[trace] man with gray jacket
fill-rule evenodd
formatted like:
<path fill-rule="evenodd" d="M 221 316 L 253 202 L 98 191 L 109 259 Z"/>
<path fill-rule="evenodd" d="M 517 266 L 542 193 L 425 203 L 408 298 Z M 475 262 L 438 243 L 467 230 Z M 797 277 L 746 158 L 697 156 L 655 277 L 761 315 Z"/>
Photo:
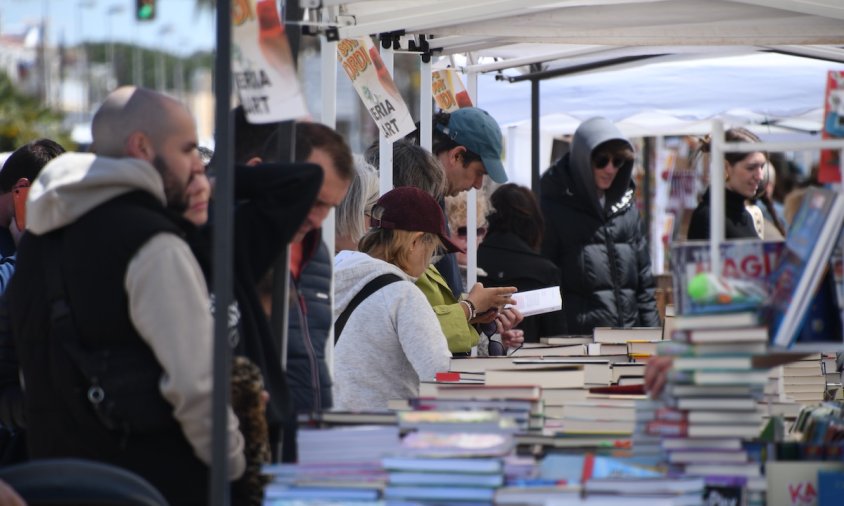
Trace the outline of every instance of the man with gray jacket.
<path fill-rule="evenodd" d="M 97 112 L 92 125 L 95 154 L 66 153 L 49 163 L 29 191 L 27 232 L 21 240 L 16 274 L 9 288 L 10 314 L 24 379 L 30 458 L 78 457 L 102 461 L 134 471 L 155 485 L 172 504 L 207 504 L 212 441 L 211 427 L 213 334 L 207 287 L 202 273 L 177 223 L 186 206 L 186 189 L 192 178 L 205 172 L 198 154 L 195 121 L 180 102 L 146 89 L 123 86 L 110 94 Z M 244 472 L 243 438 L 232 410 L 227 410 L 229 479 L 237 479 Z"/>

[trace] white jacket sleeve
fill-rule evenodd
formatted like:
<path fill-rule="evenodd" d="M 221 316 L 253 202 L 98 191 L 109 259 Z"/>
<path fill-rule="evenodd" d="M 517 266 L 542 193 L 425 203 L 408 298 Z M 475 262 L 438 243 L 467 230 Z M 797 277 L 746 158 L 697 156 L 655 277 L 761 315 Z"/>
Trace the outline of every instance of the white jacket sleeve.
<path fill-rule="evenodd" d="M 160 387 L 163 397 L 174 406 L 174 415 L 198 458 L 210 466 L 212 450 L 213 326 L 207 287 L 202 273 L 189 247 L 183 240 L 172 234 L 162 232 L 149 240 L 135 255 L 130 262 L 126 274 L 125 285 L 128 295 L 130 317 L 137 331 L 150 347 L 163 369 Z M 228 469 L 230 480 L 241 476 L 245 469 L 244 440 L 239 430 L 237 418 L 229 407 L 227 416 L 228 440 Z"/>

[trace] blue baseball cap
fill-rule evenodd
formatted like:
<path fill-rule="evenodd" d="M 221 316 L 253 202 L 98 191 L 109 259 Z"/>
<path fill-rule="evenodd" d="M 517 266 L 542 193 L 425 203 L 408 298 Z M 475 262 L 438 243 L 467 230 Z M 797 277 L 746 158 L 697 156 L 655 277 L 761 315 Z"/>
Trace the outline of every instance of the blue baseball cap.
<path fill-rule="evenodd" d="M 470 151 L 480 156 L 487 174 L 495 183 L 506 183 L 508 179 L 501 160 L 502 144 L 502 134 L 497 122 L 484 110 L 473 107 L 469 107 L 456 110 L 450 114 L 448 126 L 437 124 L 437 129 L 448 136 L 458 144 L 464 146 Z"/>

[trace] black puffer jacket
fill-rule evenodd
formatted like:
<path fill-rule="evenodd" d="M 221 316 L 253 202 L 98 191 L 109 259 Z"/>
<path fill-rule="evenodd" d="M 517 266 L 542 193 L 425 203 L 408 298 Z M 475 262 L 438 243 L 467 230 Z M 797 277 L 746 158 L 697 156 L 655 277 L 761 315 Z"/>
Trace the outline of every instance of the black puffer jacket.
<path fill-rule="evenodd" d="M 725 187 L 725 226 L 724 230 L 726 239 L 737 239 L 746 238 L 759 239 L 751 214 L 746 210 L 745 197 Z M 711 210 L 710 197 L 710 189 L 707 189 L 699 204 L 693 212 L 687 234 L 688 240 L 699 239 L 709 239 L 711 230 L 710 217 Z"/>
<path fill-rule="evenodd" d="M 542 252 L 560 268 L 563 305 L 569 334 L 591 334 L 595 326 L 660 326 L 654 295 L 654 284 L 647 242 L 640 216 L 636 208 L 632 180 L 632 161 L 622 167 L 605 195 L 605 204 L 601 206 L 591 167 L 591 152 L 601 144 L 614 139 L 626 140 L 612 123 L 602 117 L 585 121 L 575 133 L 571 150 L 543 175 L 541 183 L 541 206 L 546 222 L 546 231 Z"/>

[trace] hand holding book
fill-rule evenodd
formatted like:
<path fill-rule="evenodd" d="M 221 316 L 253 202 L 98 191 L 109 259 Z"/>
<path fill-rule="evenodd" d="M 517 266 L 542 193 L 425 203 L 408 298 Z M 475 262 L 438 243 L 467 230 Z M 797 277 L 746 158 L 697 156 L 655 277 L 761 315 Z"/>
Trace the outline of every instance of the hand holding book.
<path fill-rule="evenodd" d="M 496 287 L 486 288 L 480 283 L 475 283 L 469 293 L 466 297 L 466 301 L 471 303 L 476 312 L 476 316 L 470 323 L 486 323 L 495 320 L 498 313 L 505 305 L 517 302 L 512 298 L 512 294 L 516 292 L 516 287 Z"/>

